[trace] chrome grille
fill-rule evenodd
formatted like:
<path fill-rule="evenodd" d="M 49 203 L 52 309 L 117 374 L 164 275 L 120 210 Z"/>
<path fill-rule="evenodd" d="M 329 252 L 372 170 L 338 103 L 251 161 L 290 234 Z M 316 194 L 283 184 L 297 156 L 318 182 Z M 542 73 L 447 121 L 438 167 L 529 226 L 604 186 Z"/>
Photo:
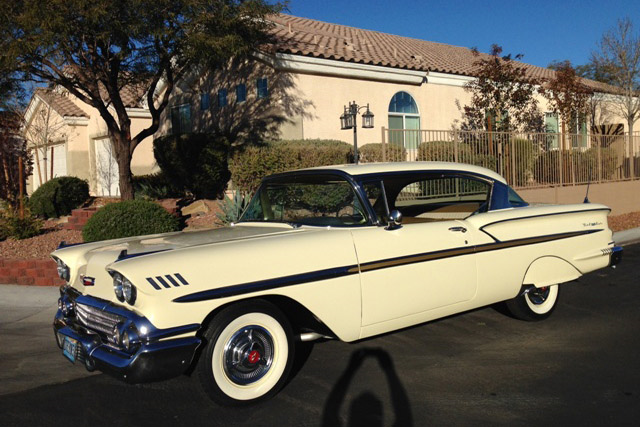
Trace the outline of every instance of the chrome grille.
<path fill-rule="evenodd" d="M 124 320 L 123 316 L 116 315 L 85 304 L 76 304 L 76 310 L 77 318 L 83 325 L 89 329 L 106 334 L 111 339 L 114 328 L 120 321 Z"/>

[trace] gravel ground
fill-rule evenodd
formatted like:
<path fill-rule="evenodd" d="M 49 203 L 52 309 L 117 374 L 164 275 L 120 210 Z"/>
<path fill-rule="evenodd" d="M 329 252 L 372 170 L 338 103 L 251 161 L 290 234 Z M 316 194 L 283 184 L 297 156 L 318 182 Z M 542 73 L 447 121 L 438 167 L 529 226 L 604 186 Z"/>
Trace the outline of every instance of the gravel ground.
<path fill-rule="evenodd" d="M 52 221 L 46 221 L 45 226 L 44 233 L 38 236 L 20 241 L 12 239 L 8 239 L 0 243 L 0 258 L 17 259 L 41 259 L 48 258 L 50 253 L 55 249 L 62 240 L 68 243 L 77 243 L 82 242 L 82 233 L 79 231 L 61 229 L 63 225 Z M 217 227 L 215 212 L 218 206 L 216 201 L 206 201 L 209 212 L 200 214 L 187 220 L 187 230 L 192 229 L 196 229 L 213 228 Z M 631 213 L 609 217 L 609 225 L 613 231 L 620 231 L 628 229 L 640 227 L 640 212 Z"/>

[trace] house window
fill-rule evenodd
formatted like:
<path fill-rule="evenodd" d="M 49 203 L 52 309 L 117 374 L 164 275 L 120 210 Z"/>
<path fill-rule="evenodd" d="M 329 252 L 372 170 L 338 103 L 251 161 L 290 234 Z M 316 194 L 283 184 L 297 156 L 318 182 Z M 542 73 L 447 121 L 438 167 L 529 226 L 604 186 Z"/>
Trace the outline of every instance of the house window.
<path fill-rule="evenodd" d="M 200 99 L 200 109 L 204 111 L 204 110 L 208 110 L 210 107 L 210 98 L 209 93 L 202 93 Z"/>
<path fill-rule="evenodd" d="M 172 107 L 171 111 L 172 131 L 174 134 L 189 133 L 192 131 L 191 113 L 191 108 L 190 104 L 183 104 L 178 106 Z"/>
<path fill-rule="evenodd" d="M 235 87 L 236 96 L 236 102 L 241 103 L 246 101 L 246 85 L 244 84 L 240 84 Z"/>
<path fill-rule="evenodd" d="M 257 98 L 260 99 L 268 97 L 268 85 L 267 78 L 259 78 L 261 79 L 257 79 L 256 83 L 257 91 Z"/>
<path fill-rule="evenodd" d="M 416 149 L 421 141 L 420 134 L 420 117 L 416 102 L 411 95 L 406 92 L 402 91 L 397 93 L 393 96 L 389 105 L 388 115 L 389 129 L 389 141 L 391 143 L 403 146 L 408 149 Z"/>
<path fill-rule="evenodd" d="M 557 134 L 559 133 L 559 125 L 558 116 L 556 113 L 548 112 L 545 115 L 545 128 L 547 133 L 556 134 L 547 136 L 547 149 L 559 149 L 559 139 Z"/>
<path fill-rule="evenodd" d="M 221 89 L 217 91 L 218 107 L 223 107 L 227 105 L 227 90 L 225 89 Z"/>
<path fill-rule="evenodd" d="M 577 112 L 573 114 L 569 125 L 570 129 L 570 133 L 574 135 L 571 136 L 571 146 L 574 148 L 583 148 L 587 147 L 588 143 L 587 138 L 587 118 L 585 114 Z"/>

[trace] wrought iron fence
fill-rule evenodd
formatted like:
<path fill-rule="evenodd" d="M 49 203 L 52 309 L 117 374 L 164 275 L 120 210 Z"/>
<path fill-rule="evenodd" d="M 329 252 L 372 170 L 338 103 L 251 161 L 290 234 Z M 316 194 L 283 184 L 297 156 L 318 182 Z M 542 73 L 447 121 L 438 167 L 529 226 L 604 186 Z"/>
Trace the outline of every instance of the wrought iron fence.
<path fill-rule="evenodd" d="M 517 188 L 534 188 L 627 180 L 640 178 L 640 135 L 563 134 L 555 133 L 509 133 L 505 132 L 416 130 L 404 129 L 399 130 L 382 128 L 382 143 L 381 148 L 383 161 L 442 161 L 466 163 L 485 167 L 494 170 L 506 178 L 509 184 Z"/>

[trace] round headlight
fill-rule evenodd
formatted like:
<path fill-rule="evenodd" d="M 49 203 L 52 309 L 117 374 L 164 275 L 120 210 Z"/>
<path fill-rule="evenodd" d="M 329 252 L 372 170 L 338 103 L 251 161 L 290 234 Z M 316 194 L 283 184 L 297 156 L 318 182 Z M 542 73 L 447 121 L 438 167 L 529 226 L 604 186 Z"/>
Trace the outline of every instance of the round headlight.
<path fill-rule="evenodd" d="M 123 288 L 123 276 L 116 272 L 113 276 L 113 281 L 114 291 L 116 296 L 119 301 L 124 301 Z"/>
<path fill-rule="evenodd" d="M 67 282 L 70 280 L 70 270 L 68 266 L 61 260 L 57 258 L 55 258 L 55 260 L 57 264 L 57 270 L 59 277 Z"/>
<path fill-rule="evenodd" d="M 136 295 L 137 292 L 135 286 L 127 279 L 123 277 L 122 278 L 122 288 L 124 299 L 126 302 L 132 305 L 135 303 Z"/>

